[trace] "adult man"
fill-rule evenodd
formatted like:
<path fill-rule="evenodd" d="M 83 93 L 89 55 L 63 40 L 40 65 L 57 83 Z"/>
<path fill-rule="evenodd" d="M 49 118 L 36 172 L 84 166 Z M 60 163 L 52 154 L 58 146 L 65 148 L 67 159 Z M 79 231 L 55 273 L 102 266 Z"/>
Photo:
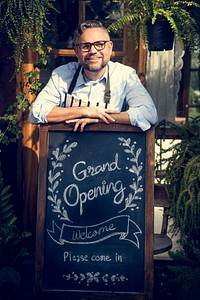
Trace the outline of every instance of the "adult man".
<path fill-rule="evenodd" d="M 141 83 L 134 69 L 119 63 L 115 63 L 110 61 L 113 46 L 112 42 L 107 31 L 100 22 L 95 20 L 91 21 L 87 21 L 79 26 L 74 35 L 74 49 L 79 62 L 72 62 L 59 67 L 53 71 L 50 79 L 46 86 L 41 92 L 31 106 L 30 121 L 33 123 L 58 122 L 75 123 L 74 130 L 80 129 L 82 132 L 86 124 L 93 123 L 104 122 L 108 124 L 113 122 L 134 125 L 146 130 L 153 124 L 157 123 L 157 112 L 150 96 Z M 128 107 L 128 110 L 124 109 Z"/>

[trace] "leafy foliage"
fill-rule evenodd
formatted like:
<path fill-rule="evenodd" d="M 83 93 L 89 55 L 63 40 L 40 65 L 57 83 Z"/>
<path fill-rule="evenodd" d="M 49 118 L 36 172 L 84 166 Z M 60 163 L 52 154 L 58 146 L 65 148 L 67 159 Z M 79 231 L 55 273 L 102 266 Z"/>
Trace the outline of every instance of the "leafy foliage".
<path fill-rule="evenodd" d="M 1 126 L 0 133 L 0 143 L 7 145 L 12 142 L 16 142 L 17 139 L 23 139 L 22 129 L 20 125 L 20 115 L 30 112 L 29 111 L 30 104 L 26 93 L 22 92 L 19 92 L 16 97 L 16 102 L 12 105 L 9 106 L 6 112 L 3 116 L 0 116 L 0 122 Z M 41 56 L 39 62 L 34 65 L 34 70 L 30 72 L 24 74 L 27 82 L 22 85 L 28 88 L 28 93 L 36 97 L 42 89 L 44 87 L 44 83 L 39 80 L 39 76 L 41 68 L 47 68 L 47 61 L 46 54 Z"/>
<path fill-rule="evenodd" d="M 16 64 L 16 72 L 20 71 L 24 55 L 24 50 L 27 48 L 31 48 L 31 50 L 39 54 L 43 54 L 43 47 L 44 29 L 47 28 L 49 24 L 48 17 L 50 10 L 56 10 L 53 3 L 57 0 L 0 0 L 0 33 L 2 36 L 5 32 L 10 42 L 15 46 L 15 51 L 14 56 Z"/>
<path fill-rule="evenodd" d="M 0 167 L 0 268 L 5 267 L 12 266 L 16 262 L 18 258 L 29 255 L 27 251 L 24 244 L 24 239 L 31 235 L 30 233 L 26 232 L 21 232 L 17 226 L 16 223 L 17 218 L 15 212 L 14 206 L 11 202 L 12 195 L 10 192 L 10 185 L 4 186 L 4 180 L 2 176 L 2 172 Z"/>
<path fill-rule="evenodd" d="M 9 106 L 6 112 L 3 116 L 0 116 L 1 127 L 0 132 L 0 143 L 7 145 L 11 142 L 16 142 L 17 139 L 19 139 L 23 138 L 22 129 L 19 122 L 19 117 L 18 113 L 21 108 L 22 113 L 23 112 L 29 107 L 29 103 L 24 94 L 20 92 L 17 96 L 17 100 L 14 104 Z"/>
<path fill-rule="evenodd" d="M 173 274 L 173 279 L 170 280 L 177 285 L 177 295 L 176 299 L 179 300 L 192 300 L 199 299 L 200 297 L 200 284 L 199 286 L 200 278 L 200 249 L 197 249 L 199 248 L 193 246 L 190 250 L 193 254 L 193 258 L 189 258 L 185 253 L 184 251 L 178 251 L 174 253 L 172 251 L 170 254 L 171 258 L 174 260 L 175 264 L 170 266 L 169 267 Z"/>
<path fill-rule="evenodd" d="M 24 56 L 25 50 L 29 48 L 40 56 L 40 60 L 32 72 L 25 74 L 27 81 L 22 84 L 22 88 L 26 87 L 29 93 L 36 96 L 44 86 L 39 80 L 38 77 L 40 71 L 41 65 L 45 66 L 47 62 L 46 55 L 47 52 L 43 45 L 44 30 L 48 27 L 49 23 L 48 19 L 48 15 L 51 9 L 55 9 L 53 5 L 56 0 L 0 0 L 0 34 L 1 38 L 0 42 L 5 39 L 10 41 L 14 48 L 14 55 L 16 72 L 20 72 Z M 11 266 L 17 261 L 19 257 L 27 255 L 27 251 L 25 245 L 25 239 L 32 234 L 25 232 L 21 232 L 16 223 L 17 219 L 15 212 L 14 206 L 11 200 L 12 195 L 10 191 L 10 185 L 6 186 L 4 185 L 2 173 L 0 167 L 0 268 Z M 22 133 L 22 129 L 20 125 L 21 119 L 29 110 L 30 104 L 26 93 L 20 91 L 16 97 L 15 103 L 9 107 L 4 115 L 0 117 L 0 142 L 7 145 L 11 142 L 16 142 L 16 140 L 23 137 Z"/>
<path fill-rule="evenodd" d="M 180 138 L 180 142 L 173 144 L 167 149 L 161 149 L 161 160 L 156 161 L 156 170 L 159 170 L 160 164 L 166 164 L 164 182 L 166 185 L 170 201 L 169 214 L 173 221 L 171 228 L 171 230 L 174 234 L 178 233 L 180 234 L 180 238 L 179 242 L 182 247 L 182 251 L 170 252 L 170 256 L 173 260 L 174 264 L 169 267 L 174 275 L 172 281 L 177 285 L 177 299 L 185 300 L 200 299 L 200 289 L 199 285 L 200 279 L 200 115 L 184 125 L 177 125 L 170 122 L 163 121 L 158 124 L 156 128 L 156 131 L 162 128 L 164 134 L 163 138 L 165 138 L 165 129 L 170 128 L 174 130 Z"/>
<path fill-rule="evenodd" d="M 198 43 L 197 23 L 195 19 L 191 13 L 191 8 L 200 8 L 200 6 L 194 1 L 189 1 L 181 0 L 177 1 L 171 0 L 165 1 L 167 0 L 115 0 L 115 2 L 122 2 L 121 10 L 123 11 L 123 15 L 109 26 L 107 30 L 116 32 L 120 29 L 127 25 L 130 33 L 133 37 L 136 42 L 137 40 L 137 35 L 139 32 L 143 42 L 144 46 L 147 47 L 147 22 L 155 23 L 158 18 L 166 18 L 179 42 L 186 47 L 189 47 L 192 51 Z M 109 17 L 115 16 L 116 12 L 113 12 Z"/>
<path fill-rule="evenodd" d="M 165 170 L 166 174 L 164 180 L 169 194 L 170 204 L 169 214 L 173 219 L 172 231 L 175 233 L 180 232 L 182 244 L 186 240 L 187 240 L 194 245 L 200 245 L 200 116 L 190 120 L 188 124 L 180 126 L 169 122 L 165 122 L 165 125 L 161 122 L 156 128 L 163 128 L 163 125 L 174 129 L 180 137 L 180 142 L 166 149 L 161 149 L 161 161 L 157 162 L 156 167 L 158 170 L 160 163 L 168 165 Z M 163 155 L 171 152 L 171 155 L 166 158 Z"/>
<path fill-rule="evenodd" d="M 4 187 L 4 182 L 1 169 L 0 170 L 0 226 L 1 226 L 4 224 L 9 225 L 13 224 L 16 220 L 16 218 L 14 212 L 14 205 L 10 203 L 10 198 L 11 200 L 12 195 L 10 192 L 11 185 L 5 186 Z"/>
<path fill-rule="evenodd" d="M 49 26 L 48 15 L 51 9 L 56 10 L 53 5 L 56 0 L 0 0 L 0 29 L 1 41 L 5 35 L 14 46 L 14 55 L 16 68 L 16 72 L 19 72 L 21 68 L 24 56 L 24 52 L 26 48 L 31 48 L 32 51 L 39 54 L 40 60 L 33 71 L 26 74 L 27 80 L 26 87 L 28 87 L 31 94 L 37 95 L 43 86 L 41 82 L 38 79 L 39 72 L 38 67 L 45 66 L 47 62 L 46 54 L 50 48 L 45 49 L 43 44 L 44 30 Z M 0 123 L 1 127 L 0 132 L 0 142 L 7 145 L 11 142 L 15 142 L 23 137 L 22 133 L 22 129 L 20 125 L 20 118 L 28 111 L 30 104 L 26 94 L 22 92 L 19 92 L 13 105 L 9 106 L 5 114 L 0 117 Z"/>

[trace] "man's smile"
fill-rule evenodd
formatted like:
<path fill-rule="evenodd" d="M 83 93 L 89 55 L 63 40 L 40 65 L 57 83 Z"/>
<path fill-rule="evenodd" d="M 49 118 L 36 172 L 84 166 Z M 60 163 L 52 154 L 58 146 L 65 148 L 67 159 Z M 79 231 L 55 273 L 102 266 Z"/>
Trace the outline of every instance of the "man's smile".
<path fill-rule="evenodd" d="M 100 60 L 101 59 L 103 58 L 101 57 L 91 57 L 87 58 L 84 60 L 92 62 L 93 60 L 95 62 Z"/>

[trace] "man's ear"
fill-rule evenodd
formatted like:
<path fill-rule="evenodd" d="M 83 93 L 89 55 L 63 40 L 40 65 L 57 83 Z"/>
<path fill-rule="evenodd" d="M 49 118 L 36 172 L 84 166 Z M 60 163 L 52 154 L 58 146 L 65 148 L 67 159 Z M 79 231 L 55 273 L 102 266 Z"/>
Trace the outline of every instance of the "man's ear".
<path fill-rule="evenodd" d="M 109 45 L 111 51 L 112 53 L 113 47 L 113 42 L 111 41 L 110 40 Z"/>

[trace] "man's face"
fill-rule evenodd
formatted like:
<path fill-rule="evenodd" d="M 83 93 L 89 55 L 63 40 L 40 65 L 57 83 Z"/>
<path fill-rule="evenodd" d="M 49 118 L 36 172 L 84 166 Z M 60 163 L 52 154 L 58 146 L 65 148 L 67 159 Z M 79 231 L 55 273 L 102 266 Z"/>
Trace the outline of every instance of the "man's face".
<path fill-rule="evenodd" d="M 82 49 L 81 51 L 80 46 L 75 46 L 75 51 L 79 61 L 83 66 L 85 70 L 87 70 L 91 72 L 98 72 L 102 70 L 107 64 L 110 59 L 111 54 L 112 52 L 113 44 L 109 39 L 108 35 L 107 34 L 103 29 L 99 28 L 87 28 L 80 37 L 77 42 L 78 45 L 82 44 Z M 95 45 L 90 45 L 92 46 L 88 48 L 89 43 L 102 42 L 106 40 L 105 47 L 105 48 L 101 50 L 98 50 L 100 45 L 98 43 L 95 49 Z M 83 51 L 88 49 L 89 50 L 85 52 Z"/>

